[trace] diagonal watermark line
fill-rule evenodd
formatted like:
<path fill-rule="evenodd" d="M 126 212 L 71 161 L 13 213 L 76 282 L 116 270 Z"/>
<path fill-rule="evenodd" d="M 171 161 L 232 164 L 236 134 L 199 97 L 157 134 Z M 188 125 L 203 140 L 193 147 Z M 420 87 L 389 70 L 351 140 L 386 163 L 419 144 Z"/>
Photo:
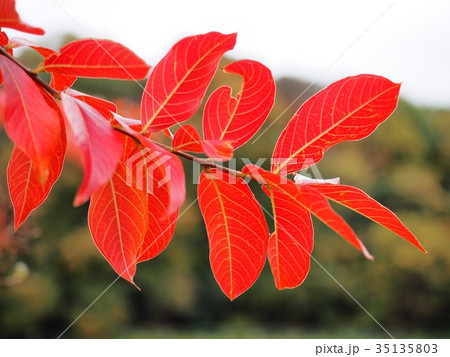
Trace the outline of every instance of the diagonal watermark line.
<path fill-rule="evenodd" d="M 282 225 L 278 226 L 300 247 L 304 250 L 317 265 L 337 284 L 356 304 L 386 333 L 390 338 L 395 339 L 392 334 L 388 332 L 386 328 L 385 329 L 366 308 L 340 283 L 338 281 L 318 260 L 303 247 L 303 245 L 298 242 Z M 261 206 L 265 213 L 267 213 L 275 222 L 275 219 L 270 211 Z"/>
<path fill-rule="evenodd" d="M 62 332 L 56 339 L 60 339 L 78 320 L 97 302 L 121 277 L 120 274 L 116 279 L 97 296 L 68 326 Z M 172 222 L 158 237 L 158 238 L 153 241 L 139 257 L 137 257 L 133 263 L 136 263 L 140 256 L 153 246 L 164 233 L 173 226 L 177 222 Z M 189 204 L 189 206 L 184 209 L 178 216 L 177 221 L 197 202 L 198 198 L 197 197 L 194 201 Z M 125 273 L 130 266 L 127 266 L 124 272 Z"/>
<path fill-rule="evenodd" d="M 399 1 L 395 0 L 371 23 L 370 23 L 368 27 L 347 47 L 331 64 L 304 89 L 290 105 L 286 107 L 286 109 L 273 120 L 268 127 L 263 130 L 252 142 L 251 144 L 253 144 L 260 139 L 262 135 L 266 133 L 272 126 L 272 125 L 276 123 L 285 112 L 291 107 L 314 85 L 343 57 L 372 27 Z"/>

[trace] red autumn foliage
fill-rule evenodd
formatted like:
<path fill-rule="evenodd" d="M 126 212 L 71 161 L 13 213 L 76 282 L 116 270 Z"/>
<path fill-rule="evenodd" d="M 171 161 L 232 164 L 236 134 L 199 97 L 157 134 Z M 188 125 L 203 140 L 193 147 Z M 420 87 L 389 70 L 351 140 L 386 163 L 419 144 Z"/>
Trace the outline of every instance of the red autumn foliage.
<path fill-rule="evenodd" d="M 366 258 L 373 258 L 349 225 L 330 207 L 330 201 L 343 205 L 385 227 L 425 252 L 416 238 L 391 211 L 357 188 L 334 183 L 316 181 L 294 182 L 288 175 L 317 163 L 329 148 L 341 142 L 366 138 L 396 109 L 400 85 L 380 76 L 363 74 L 343 79 L 330 85 L 312 97 L 301 106 L 282 132 L 274 148 L 271 172 L 250 164 L 239 172 L 222 166 L 218 162 L 229 160 L 264 124 L 275 101 L 275 84 L 269 69 L 257 61 L 241 60 L 228 65 L 222 70 L 242 77 L 241 89 L 234 97 L 227 86 L 218 87 L 206 101 L 203 117 L 202 137 L 193 125 L 185 124 L 199 108 L 223 55 L 234 47 L 237 35 L 213 32 L 185 38 L 176 43 L 163 59 L 153 67 L 146 84 L 140 105 L 140 118 L 125 118 L 116 112 L 124 106 L 70 89 L 77 77 L 135 80 L 146 78 L 150 67 L 132 51 L 118 43 L 107 40 L 85 39 L 65 44 L 58 53 L 24 39 L 9 40 L 5 32 L 0 31 L 0 79 L 4 82 L 0 97 L 0 126 L 3 119 L 5 130 L 14 145 L 7 172 L 9 192 L 14 208 L 16 230 L 34 210 L 43 203 L 60 174 L 64 162 L 68 139 L 80 153 L 84 177 L 74 200 L 75 207 L 90 200 L 88 222 L 95 245 L 118 274 L 133 284 L 138 263 L 154 258 L 166 248 L 173 236 L 180 209 L 186 197 L 186 179 L 180 158 L 196 161 L 203 167 L 198 186 L 198 201 L 208 234 L 211 269 L 221 289 L 232 300 L 250 288 L 259 276 L 267 256 L 277 289 L 292 288 L 301 284 L 308 274 L 314 237 L 311 215 L 315 216 L 363 253 Z M 16 12 L 14 0 L 0 2 L 0 28 L 11 28 L 35 34 L 44 34 L 42 30 L 23 23 Z M 248 184 L 248 180 L 258 181 L 271 200 L 274 231 L 270 233 L 261 207 Z M 12 56 L 12 49 L 20 46 L 31 47 L 43 56 L 43 61 L 34 72 L 28 69 Z M 163 134 L 173 138 L 170 148 L 154 140 Z M 47 83 L 35 75 L 37 71 L 51 73 L 51 82 Z M 188 153 L 206 154 L 207 158 Z M 136 107 L 129 114 L 139 111 Z"/>

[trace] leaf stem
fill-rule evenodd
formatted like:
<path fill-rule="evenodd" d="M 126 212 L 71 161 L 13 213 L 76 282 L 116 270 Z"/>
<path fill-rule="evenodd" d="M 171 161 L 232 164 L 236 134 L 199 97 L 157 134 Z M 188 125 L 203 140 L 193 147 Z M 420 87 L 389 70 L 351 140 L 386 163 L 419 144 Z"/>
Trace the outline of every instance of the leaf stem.
<path fill-rule="evenodd" d="M 53 88 L 41 78 L 40 78 L 38 74 L 34 72 L 23 64 L 16 58 L 15 57 L 10 55 L 8 51 L 3 47 L 0 46 L 0 55 L 2 55 L 6 57 L 12 61 L 17 65 L 32 79 L 40 86 L 54 97 L 61 99 L 60 98 L 60 92 L 56 90 Z"/>
<path fill-rule="evenodd" d="M 148 139 L 150 140 L 159 146 L 175 155 L 180 157 L 197 163 L 207 170 L 213 168 L 218 170 L 225 171 L 237 177 L 245 178 L 250 176 L 241 172 L 215 163 L 210 159 L 202 158 L 195 156 L 183 151 L 176 150 L 164 144 Z M 138 144 L 140 144 L 139 138 L 135 136 L 131 133 L 118 125 L 112 125 L 113 129 L 121 133 L 130 137 Z"/>

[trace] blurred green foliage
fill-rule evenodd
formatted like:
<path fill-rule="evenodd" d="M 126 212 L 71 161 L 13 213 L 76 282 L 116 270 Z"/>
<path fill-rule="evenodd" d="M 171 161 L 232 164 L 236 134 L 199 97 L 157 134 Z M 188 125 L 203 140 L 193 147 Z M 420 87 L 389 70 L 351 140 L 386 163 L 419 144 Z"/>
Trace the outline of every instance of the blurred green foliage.
<path fill-rule="evenodd" d="M 47 200 L 14 236 L 11 227 L 11 207 L 8 198 L 5 174 L 11 146 L 4 132 L 0 132 L 0 205 L 7 212 L 5 226 L 10 238 L 0 253 L 0 338 L 52 338 L 58 336 L 75 321 L 65 334 L 64 338 L 168 338 L 177 337 L 352 338 L 389 337 L 363 309 L 362 305 L 393 337 L 448 337 L 450 333 L 450 251 L 448 247 L 450 237 L 449 202 L 450 178 L 450 111 L 416 107 L 402 100 L 397 110 L 373 135 L 363 141 L 340 144 L 330 150 L 317 166 L 323 178 L 341 176 L 341 182 L 361 188 L 395 212 L 416 235 L 430 254 L 426 255 L 392 233 L 362 217 L 344 210 L 338 210 L 350 223 L 375 257 L 375 262 L 365 260 L 360 253 L 319 222 L 315 221 L 315 246 L 311 270 L 305 282 L 297 289 L 277 291 L 267 264 L 255 285 L 235 301 L 229 302 L 216 283 L 209 267 L 207 238 L 199 210 L 195 203 L 196 187 L 192 182 L 194 173 L 190 162 L 185 163 L 188 194 L 172 243 L 159 257 L 139 265 L 135 280 L 141 291 L 118 277 L 93 244 L 86 222 L 88 204 L 78 208 L 72 208 L 72 201 L 83 174 L 75 164 L 67 162 L 61 177 Z M 259 133 L 265 132 L 257 141 L 252 140 L 236 153 L 236 158 L 245 157 L 255 164 L 259 158 L 269 158 L 278 136 L 294 112 L 318 88 L 291 78 L 278 79 L 276 104 L 267 122 Z M 76 89 L 107 98 L 128 98 L 120 104 L 124 115 L 136 115 L 143 84 L 81 79 L 76 82 Z M 6 284 L 16 261 L 26 263 L 30 273 L 14 283 Z M 227 83 L 238 92 L 241 79 L 218 72 L 211 88 Z M 257 186 L 253 185 L 258 199 L 270 212 L 270 203 Z M 201 117 L 198 113 L 192 121 L 199 129 Z M 268 168 L 269 159 L 261 165 Z M 245 164 L 238 159 L 238 168 Z"/>

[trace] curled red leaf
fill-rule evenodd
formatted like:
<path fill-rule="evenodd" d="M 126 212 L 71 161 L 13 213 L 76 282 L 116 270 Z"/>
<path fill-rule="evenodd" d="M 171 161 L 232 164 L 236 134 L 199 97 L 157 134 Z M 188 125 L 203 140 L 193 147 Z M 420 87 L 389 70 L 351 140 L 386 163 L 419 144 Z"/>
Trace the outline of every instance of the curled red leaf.
<path fill-rule="evenodd" d="M 226 140 L 202 140 L 199 134 L 195 128 L 189 124 L 185 124 L 178 129 L 173 138 L 172 143 L 173 149 L 179 151 L 187 151 L 191 152 L 204 153 L 209 157 L 219 161 L 227 160 L 233 157 L 233 148 L 230 142 Z"/>
<path fill-rule="evenodd" d="M 216 91 L 212 93 L 205 106 L 203 118 L 203 135 L 206 140 L 225 140 L 229 141 L 234 149 L 238 148 L 246 142 L 256 133 L 266 120 L 274 103 L 275 95 L 275 84 L 270 70 L 259 62 L 248 60 L 240 60 L 232 63 L 223 68 L 225 73 L 237 74 L 243 77 L 241 91 L 234 97 L 231 96 L 231 88 L 227 86 L 220 87 Z"/>

